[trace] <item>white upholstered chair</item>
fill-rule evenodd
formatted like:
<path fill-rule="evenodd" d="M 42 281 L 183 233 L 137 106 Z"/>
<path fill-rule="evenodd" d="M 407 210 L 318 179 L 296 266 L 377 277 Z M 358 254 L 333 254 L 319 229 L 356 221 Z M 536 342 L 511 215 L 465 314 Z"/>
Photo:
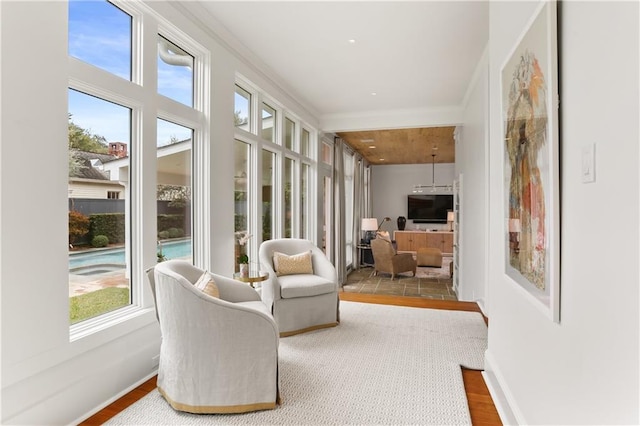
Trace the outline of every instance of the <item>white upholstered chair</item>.
<path fill-rule="evenodd" d="M 152 287 L 155 291 L 156 305 L 162 338 L 157 384 L 159 391 L 174 409 L 194 413 L 236 413 L 275 408 L 278 397 L 278 350 L 279 338 L 277 326 L 271 314 L 256 291 L 246 284 L 215 274 L 211 274 L 218 288 L 219 298 L 209 296 L 194 286 L 204 271 L 183 260 L 170 260 L 159 264 L 147 273 Z"/>
<path fill-rule="evenodd" d="M 336 326 L 339 322 L 339 303 L 338 292 L 339 288 L 336 270 L 323 252 L 309 240 L 289 238 L 264 241 L 260 246 L 259 251 L 260 269 L 269 273 L 269 278 L 262 283 L 261 297 L 264 302 L 270 307 L 282 337 L 326 327 Z M 311 252 L 311 271 L 296 273 L 295 268 L 290 271 L 284 271 L 284 267 L 274 269 L 274 256 L 275 252 L 290 256 Z"/>

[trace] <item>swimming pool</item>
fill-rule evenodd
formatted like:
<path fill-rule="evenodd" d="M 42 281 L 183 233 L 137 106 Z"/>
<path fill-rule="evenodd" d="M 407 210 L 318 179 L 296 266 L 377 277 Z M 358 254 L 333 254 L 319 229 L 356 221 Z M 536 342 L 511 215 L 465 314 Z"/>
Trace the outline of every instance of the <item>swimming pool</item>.
<path fill-rule="evenodd" d="M 125 267 L 125 252 L 124 248 L 117 248 L 115 249 L 94 250 L 87 252 L 69 253 L 69 269 L 72 270 L 84 269 L 89 270 L 94 269 L 98 265 L 103 265 L 111 270 Z M 166 242 L 162 243 L 162 251 L 166 259 L 185 258 L 191 256 L 192 251 L 191 246 L 191 238 L 182 240 Z"/>

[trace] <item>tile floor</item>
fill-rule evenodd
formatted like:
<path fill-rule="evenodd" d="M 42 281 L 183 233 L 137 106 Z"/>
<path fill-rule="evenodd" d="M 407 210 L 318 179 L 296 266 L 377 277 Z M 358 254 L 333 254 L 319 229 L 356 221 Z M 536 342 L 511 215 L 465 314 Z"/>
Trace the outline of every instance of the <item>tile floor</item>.
<path fill-rule="evenodd" d="M 381 273 L 373 277 L 373 268 L 369 267 L 364 267 L 349 274 L 347 278 L 347 282 L 343 287 L 343 291 L 348 292 L 375 294 L 382 294 L 417 297 L 440 300 L 458 300 L 452 286 L 452 280 L 449 276 L 432 277 L 424 278 L 412 277 L 410 273 L 404 273 L 396 276 L 392 282 L 390 274 Z M 424 274 L 417 273 L 419 276 Z"/>

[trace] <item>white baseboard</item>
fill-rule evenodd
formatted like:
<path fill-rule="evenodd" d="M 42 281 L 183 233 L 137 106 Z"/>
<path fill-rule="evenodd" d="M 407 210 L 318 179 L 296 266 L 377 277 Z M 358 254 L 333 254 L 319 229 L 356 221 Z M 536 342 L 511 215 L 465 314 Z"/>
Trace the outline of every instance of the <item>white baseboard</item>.
<path fill-rule="evenodd" d="M 82 416 L 71 423 L 72 425 L 76 425 L 84 421 L 120 398 L 133 390 L 150 379 L 155 376 L 158 372 L 157 367 L 153 372 L 143 378 L 122 391 L 92 410 Z"/>
<path fill-rule="evenodd" d="M 491 352 L 488 349 L 485 353 L 485 368 L 482 374 L 490 394 L 492 398 L 502 422 L 505 425 L 516 425 L 527 424 L 524 420 L 522 414 L 515 403 L 513 396 L 508 388 Z"/>

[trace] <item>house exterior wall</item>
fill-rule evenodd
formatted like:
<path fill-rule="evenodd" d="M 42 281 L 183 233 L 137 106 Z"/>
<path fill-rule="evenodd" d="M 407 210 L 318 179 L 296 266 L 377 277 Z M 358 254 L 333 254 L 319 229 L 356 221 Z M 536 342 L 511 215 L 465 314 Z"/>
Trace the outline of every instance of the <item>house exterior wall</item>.
<path fill-rule="evenodd" d="M 504 187 L 501 169 L 503 158 L 500 89 L 501 68 L 537 6 L 537 2 L 490 2 L 490 159 L 492 172 L 490 176 L 489 303 L 490 320 L 488 348 L 485 367 L 494 398 L 501 408 L 511 410 L 510 424 L 636 424 L 640 422 L 639 403 L 639 338 L 640 334 L 639 301 L 639 116 L 639 4 L 635 2 L 561 2 L 560 25 L 561 29 L 560 60 L 561 223 L 560 324 L 550 321 L 504 273 Z M 595 183 L 582 184 L 582 148 L 596 143 Z M 615 226 L 593 226 L 615 222 Z"/>
<path fill-rule="evenodd" d="M 68 186 L 69 190 L 69 198 L 81 198 L 104 199 L 108 199 L 108 192 L 117 192 L 120 194 L 119 199 L 125 199 L 125 189 L 122 185 L 115 183 L 97 183 L 99 184 L 88 182 L 70 182 Z"/>

